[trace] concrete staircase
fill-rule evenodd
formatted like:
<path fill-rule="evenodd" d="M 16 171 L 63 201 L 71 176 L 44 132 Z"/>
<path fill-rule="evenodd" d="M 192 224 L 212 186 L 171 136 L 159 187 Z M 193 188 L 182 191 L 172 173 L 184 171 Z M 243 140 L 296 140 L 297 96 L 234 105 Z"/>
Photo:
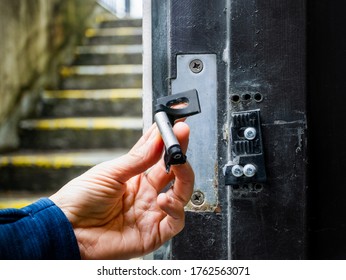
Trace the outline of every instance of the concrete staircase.
<path fill-rule="evenodd" d="M 113 158 L 125 153 L 135 143 L 142 133 L 142 105 L 141 100 L 142 88 L 142 32 L 140 19 L 116 19 L 109 16 L 102 18 L 97 27 L 86 30 L 84 44 L 76 48 L 76 56 L 73 64 L 63 67 L 60 72 L 61 78 L 60 88 L 47 90 L 43 93 L 39 107 L 39 115 L 29 119 L 22 120 L 19 125 L 19 133 L 22 145 L 18 151 L 0 155 L 0 208 L 13 206 L 18 207 L 28 203 L 40 196 L 53 193 L 67 182 L 99 162 Z"/>

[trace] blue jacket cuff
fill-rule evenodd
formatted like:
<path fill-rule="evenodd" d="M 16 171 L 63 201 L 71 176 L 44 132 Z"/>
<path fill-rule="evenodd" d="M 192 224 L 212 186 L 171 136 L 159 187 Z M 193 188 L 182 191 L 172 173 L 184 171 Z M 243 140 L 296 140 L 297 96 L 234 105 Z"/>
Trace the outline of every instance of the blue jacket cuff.
<path fill-rule="evenodd" d="M 8 209 L 0 210 L 0 259 L 79 259 L 81 258 L 76 238 L 71 224 L 63 212 L 49 198 L 43 198 L 32 204 L 21 209 Z"/>

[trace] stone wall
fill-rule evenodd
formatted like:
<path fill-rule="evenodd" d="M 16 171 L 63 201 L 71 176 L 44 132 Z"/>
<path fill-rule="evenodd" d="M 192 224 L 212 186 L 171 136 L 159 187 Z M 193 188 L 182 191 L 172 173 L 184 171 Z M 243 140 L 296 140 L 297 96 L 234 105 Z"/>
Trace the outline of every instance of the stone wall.
<path fill-rule="evenodd" d="M 43 88 L 54 87 L 57 81 L 58 66 L 72 59 L 73 48 L 81 38 L 92 14 L 96 6 L 96 0 L 0 0 L 0 150 L 15 148 L 18 144 L 15 130 L 18 120 L 30 114 L 34 107 L 33 105 Z"/>

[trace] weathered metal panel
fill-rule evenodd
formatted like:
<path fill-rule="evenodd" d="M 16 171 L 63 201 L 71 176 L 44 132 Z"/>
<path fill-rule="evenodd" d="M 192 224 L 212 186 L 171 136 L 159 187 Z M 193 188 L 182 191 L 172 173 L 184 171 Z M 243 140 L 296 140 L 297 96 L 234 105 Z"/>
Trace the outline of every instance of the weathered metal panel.
<path fill-rule="evenodd" d="M 171 94 L 171 82 L 177 78 L 177 56 L 187 54 L 215 54 L 217 69 L 217 112 L 210 118 L 216 118 L 217 132 L 217 140 L 209 144 L 217 146 L 217 163 L 215 167 L 217 196 L 218 205 L 213 212 L 207 212 L 202 209 L 187 212 L 186 227 L 172 242 L 172 258 L 180 259 L 300 259 L 305 257 L 306 236 L 306 132 L 305 23 L 305 1 L 263 0 L 221 0 L 217 1 L 197 0 L 182 0 L 160 1 L 152 1 L 153 7 L 153 28 L 153 70 L 154 98 L 163 95 Z M 225 185 L 224 168 L 232 158 L 232 144 L 230 140 L 231 120 L 232 113 L 260 109 L 262 136 L 267 182 L 259 184 L 254 183 L 234 185 Z M 195 166 L 195 173 L 204 171 Z M 206 135 L 206 141 L 213 139 Z M 194 127 L 203 124 L 194 123 Z M 208 149 L 200 152 L 207 153 Z"/>

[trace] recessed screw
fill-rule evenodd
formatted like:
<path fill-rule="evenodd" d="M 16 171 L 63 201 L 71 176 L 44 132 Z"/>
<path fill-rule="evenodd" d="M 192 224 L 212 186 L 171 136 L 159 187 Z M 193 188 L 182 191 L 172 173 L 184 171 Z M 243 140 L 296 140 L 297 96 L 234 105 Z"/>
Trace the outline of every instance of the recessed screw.
<path fill-rule="evenodd" d="M 205 199 L 205 196 L 203 192 L 199 191 L 195 191 L 192 195 L 191 200 L 191 202 L 195 205 L 199 206 L 203 204 Z"/>
<path fill-rule="evenodd" d="M 247 177 L 252 177 L 256 174 L 256 170 L 257 171 L 255 166 L 252 164 L 246 164 L 243 169 L 244 175 Z"/>
<path fill-rule="evenodd" d="M 203 62 L 199 59 L 195 59 L 191 61 L 189 65 L 190 70 L 194 73 L 200 73 L 203 69 Z"/>
<path fill-rule="evenodd" d="M 241 177 L 244 173 L 243 172 L 243 167 L 239 165 L 234 165 L 231 170 L 231 171 L 233 175 L 233 176 L 237 177 Z"/>
<path fill-rule="evenodd" d="M 249 128 L 246 128 L 244 132 L 244 136 L 247 140 L 251 140 L 255 139 L 257 134 L 256 129 L 252 127 L 247 127 Z"/>

